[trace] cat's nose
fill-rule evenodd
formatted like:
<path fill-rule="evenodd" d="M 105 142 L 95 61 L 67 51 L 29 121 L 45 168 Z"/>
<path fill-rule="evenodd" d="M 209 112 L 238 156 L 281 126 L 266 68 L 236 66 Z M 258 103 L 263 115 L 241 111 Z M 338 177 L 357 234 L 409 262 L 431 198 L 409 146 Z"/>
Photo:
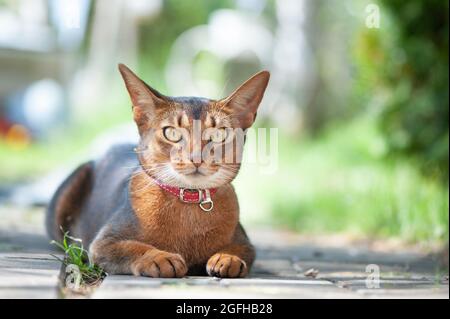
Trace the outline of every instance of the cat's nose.
<path fill-rule="evenodd" d="M 198 168 L 202 163 L 201 153 L 199 152 L 194 152 L 190 154 L 190 158 L 189 158 L 192 163 L 193 163 L 196 168 Z"/>

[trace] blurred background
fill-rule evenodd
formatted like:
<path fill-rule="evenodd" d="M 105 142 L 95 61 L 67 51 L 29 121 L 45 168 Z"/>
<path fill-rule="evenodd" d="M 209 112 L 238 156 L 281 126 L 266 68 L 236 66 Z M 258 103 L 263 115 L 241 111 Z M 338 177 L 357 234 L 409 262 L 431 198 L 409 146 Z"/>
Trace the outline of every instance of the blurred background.
<path fill-rule="evenodd" d="M 111 143 L 136 140 L 137 133 L 132 122 L 130 102 L 117 70 L 117 62 L 125 63 L 156 89 L 167 95 L 198 95 L 213 98 L 223 98 L 252 74 L 262 69 L 269 69 L 273 75 L 258 115 L 257 126 L 278 128 L 278 170 L 273 175 L 261 174 L 256 165 L 244 165 L 235 183 L 245 225 L 289 229 L 304 234 L 343 234 L 360 238 L 393 238 L 426 246 L 447 243 L 449 226 L 448 148 L 449 144 L 448 44 L 449 2 L 444 0 L 419 1 L 385 0 L 374 1 L 358 0 L 165 0 L 0 0 L 0 206 L 4 216 L 44 206 L 61 180 L 82 161 L 100 155 Z"/>

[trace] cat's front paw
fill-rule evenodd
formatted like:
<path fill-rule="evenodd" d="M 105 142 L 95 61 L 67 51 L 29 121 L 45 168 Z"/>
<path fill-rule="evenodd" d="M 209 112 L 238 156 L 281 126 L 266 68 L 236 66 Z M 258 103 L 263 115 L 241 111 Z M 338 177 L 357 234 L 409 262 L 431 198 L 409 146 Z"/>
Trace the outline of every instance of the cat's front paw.
<path fill-rule="evenodd" d="M 248 268 L 244 260 L 234 255 L 217 253 L 210 258 L 207 263 L 207 273 L 211 276 L 223 278 L 232 278 L 245 277 L 248 273 Z"/>
<path fill-rule="evenodd" d="M 164 278 L 180 278 L 186 275 L 188 268 L 184 260 L 181 255 L 154 249 L 149 250 L 132 264 L 131 271 L 136 276 L 145 276 L 157 278 L 159 277 Z"/>

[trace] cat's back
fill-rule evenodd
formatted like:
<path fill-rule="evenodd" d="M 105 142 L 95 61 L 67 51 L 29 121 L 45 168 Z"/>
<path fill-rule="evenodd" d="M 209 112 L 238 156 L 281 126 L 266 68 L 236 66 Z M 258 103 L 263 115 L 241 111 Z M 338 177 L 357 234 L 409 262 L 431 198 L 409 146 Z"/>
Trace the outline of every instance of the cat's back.
<path fill-rule="evenodd" d="M 120 144 L 112 147 L 99 159 L 93 163 L 92 170 L 92 186 L 90 194 L 84 206 L 80 217 L 75 226 L 75 232 L 87 243 L 89 243 L 102 226 L 111 218 L 113 214 L 119 210 L 126 210 L 130 207 L 128 195 L 128 185 L 131 177 L 140 166 L 137 156 L 134 150 L 135 145 L 129 144 Z"/>
<path fill-rule="evenodd" d="M 96 176 L 95 183 L 102 183 L 115 180 L 116 181 L 128 177 L 135 170 L 139 167 L 139 162 L 134 149 L 136 145 L 130 144 L 119 144 L 113 146 L 100 158 L 96 161 L 94 169 Z"/>
<path fill-rule="evenodd" d="M 121 200 L 122 193 L 126 194 L 125 190 L 130 179 L 133 174 L 140 166 L 137 156 L 134 150 L 135 145 L 129 144 L 121 144 L 112 146 L 101 158 L 94 162 L 93 169 L 93 185 L 91 198 L 97 198 L 104 203 L 109 202 L 114 203 L 116 199 Z"/>

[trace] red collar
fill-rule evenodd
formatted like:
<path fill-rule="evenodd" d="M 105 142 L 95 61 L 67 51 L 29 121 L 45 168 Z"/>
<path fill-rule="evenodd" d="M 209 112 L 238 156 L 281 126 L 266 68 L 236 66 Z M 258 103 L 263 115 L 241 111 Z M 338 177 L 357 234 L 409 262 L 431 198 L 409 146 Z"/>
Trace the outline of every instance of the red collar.
<path fill-rule="evenodd" d="M 164 190 L 177 197 L 182 201 L 186 203 L 198 203 L 201 209 L 208 212 L 213 209 L 213 202 L 211 196 L 215 194 L 217 190 L 216 188 L 202 189 L 196 189 L 182 188 L 174 186 L 166 185 L 155 179 L 154 178 L 155 183 Z"/>

